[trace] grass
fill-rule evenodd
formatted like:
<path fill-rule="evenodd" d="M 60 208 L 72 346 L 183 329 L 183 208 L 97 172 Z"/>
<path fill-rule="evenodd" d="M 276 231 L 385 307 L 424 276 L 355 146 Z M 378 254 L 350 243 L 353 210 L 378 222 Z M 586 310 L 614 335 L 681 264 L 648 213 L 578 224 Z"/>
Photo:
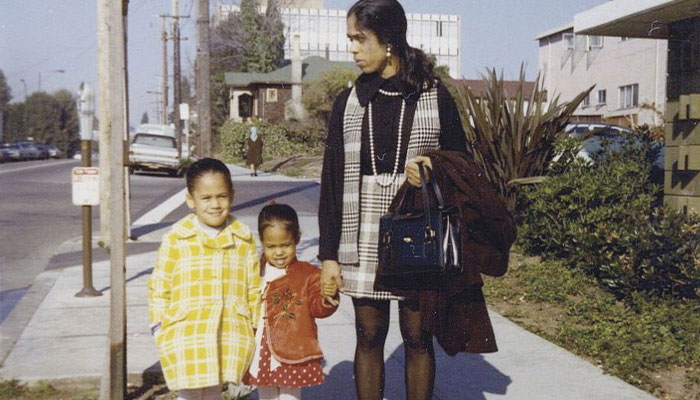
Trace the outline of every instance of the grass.
<path fill-rule="evenodd" d="M 32 385 L 25 384 L 15 380 L 0 380 L 0 400 L 45 400 L 49 399 L 54 400 L 88 400 L 97 398 L 98 394 L 97 390 L 91 389 L 59 389 L 45 382 L 39 382 Z"/>
<path fill-rule="evenodd" d="M 700 399 L 700 301 L 665 301 L 638 296 L 625 303 L 620 302 L 611 294 L 601 289 L 593 279 L 556 262 L 543 262 L 513 254 L 510 272 L 503 278 L 486 278 L 484 290 L 489 304 L 493 309 L 529 330 L 587 359 L 607 372 L 660 397 L 670 399 Z"/>

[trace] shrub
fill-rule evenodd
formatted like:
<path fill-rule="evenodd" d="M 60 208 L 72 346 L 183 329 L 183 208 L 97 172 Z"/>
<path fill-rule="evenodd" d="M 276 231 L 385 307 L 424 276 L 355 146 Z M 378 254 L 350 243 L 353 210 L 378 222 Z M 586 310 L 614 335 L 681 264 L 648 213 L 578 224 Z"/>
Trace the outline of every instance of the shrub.
<path fill-rule="evenodd" d="M 487 86 L 483 95 L 475 94 L 467 85 L 459 84 L 449 88 L 455 99 L 462 121 L 468 144 L 467 149 L 474 159 L 483 169 L 485 175 L 501 195 L 510 211 L 515 213 L 520 191 L 519 184 L 544 174 L 555 154 L 554 144 L 566 136 L 565 127 L 579 104 L 590 92 L 591 88 L 577 96 L 569 102 L 559 104 L 558 96 L 548 100 L 540 76 L 535 79 L 533 93 L 525 93 L 525 70 L 521 68 L 520 78 L 515 93 L 507 93 L 504 87 L 503 77 L 498 77 L 495 70 L 490 70 L 484 80 Z"/>
<path fill-rule="evenodd" d="M 520 245 L 531 253 L 569 260 L 570 265 L 594 276 L 609 290 L 619 297 L 628 297 L 631 293 L 639 291 L 656 296 L 699 297 L 700 270 L 698 264 L 700 257 L 700 219 L 693 215 L 687 217 L 660 205 L 661 187 L 651 182 L 654 150 L 649 141 L 639 140 L 642 134 L 637 133 L 618 151 L 593 154 L 593 165 L 574 159 L 561 173 L 551 177 L 541 184 L 524 192 L 528 207 L 525 226 L 520 230 Z"/>
<path fill-rule="evenodd" d="M 292 140 L 289 130 L 283 125 L 270 124 L 262 122 L 257 124 L 259 126 L 258 135 L 261 136 L 264 142 L 263 149 L 263 159 L 267 160 L 282 157 L 288 157 L 296 155 L 302 155 L 319 154 L 323 146 L 323 142 L 318 142 L 299 140 Z M 219 138 L 216 152 L 221 159 L 228 162 L 236 162 L 245 159 L 245 153 L 247 150 L 247 139 L 249 135 L 250 124 L 227 121 L 219 130 Z"/>

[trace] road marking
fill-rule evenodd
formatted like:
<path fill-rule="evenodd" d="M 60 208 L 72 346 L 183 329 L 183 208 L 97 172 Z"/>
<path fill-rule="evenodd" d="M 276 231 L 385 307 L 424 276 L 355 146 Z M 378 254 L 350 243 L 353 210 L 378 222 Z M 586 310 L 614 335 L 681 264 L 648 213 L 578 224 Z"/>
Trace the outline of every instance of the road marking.
<path fill-rule="evenodd" d="M 37 164 L 29 166 L 11 169 L 6 170 L 2 170 L 1 169 L 0 174 L 4 174 L 13 172 L 17 172 L 25 170 L 34 169 L 45 167 L 53 167 L 64 164 L 77 162 L 75 161 L 77 160 L 66 160 L 58 161 L 47 164 Z"/>
<path fill-rule="evenodd" d="M 139 219 L 132 223 L 132 226 L 143 226 L 157 223 L 163 220 L 166 216 L 179 207 L 185 202 L 185 195 L 187 191 L 186 187 L 156 207 L 144 214 Z"/>

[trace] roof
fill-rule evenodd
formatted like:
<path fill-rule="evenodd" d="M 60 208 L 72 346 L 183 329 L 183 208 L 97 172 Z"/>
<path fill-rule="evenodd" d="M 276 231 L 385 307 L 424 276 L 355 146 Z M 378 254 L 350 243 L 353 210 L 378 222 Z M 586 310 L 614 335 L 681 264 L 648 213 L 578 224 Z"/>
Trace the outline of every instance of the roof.
<path fill-rule="evenodd" d="M 571 30 L 573 30 L 574 26 L 573 22 L 566 25 L 562 26 L 540 33 L 536 38 L 536 40 L 540 40 L 553 35 L 563 32 Z"/>
<path fill-rule="evenodd" d="M 485 96 L 488 86 L 488 81 L 481 79 L 477 80 L 467 79 L 458 79 L 460 80 L 450 79 L 449 83 L 458 87 L 468 87 L 473 93 L 479 97 Z M 503 81 L 503 86 L 505 91 L 510 97 L 514 97 L 520 84 L 520 81 Z M 524 92 L 524 96 L 529 97 L 536 89 L 534 81 L 524 81 L 523 86 Z"/>
<path fill-rule="evenodd" d="M 659 39 L 668 37 L 667 25 L 680 20 L 690 18 L 700 12 L 700 4 L 695 0 L 617 0 L 605 3 L 575 15 L 574 20 L 574 28 L 576 33 L 607 36 L 621 36 Z"/>
<path fill-rule="evenodd" d="M 252 73 L 230 72 L 225 73 L 225 84 L 229 86 L 240 87 L 246 87 L 255 84 L 292 84 L 292 65 L 290 60 L 285 60 L 285 65 L 274 71 L 267 73 Z M 302 82 L 305 83 L 316 79 L 320 76 L 322 72 L 335 68 L 350 69 L 360 73 L 359 69 L 354 62 L 348 62 L 332 61 L 322 57 L 316 56 L 312 56 L 305 58 L 302 62 Z"/>

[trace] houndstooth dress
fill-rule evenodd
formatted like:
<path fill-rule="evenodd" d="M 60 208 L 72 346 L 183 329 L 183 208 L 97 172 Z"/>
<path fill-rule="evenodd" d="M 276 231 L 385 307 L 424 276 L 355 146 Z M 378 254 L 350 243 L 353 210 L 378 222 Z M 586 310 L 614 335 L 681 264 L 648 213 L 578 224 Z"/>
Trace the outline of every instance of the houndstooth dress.
<path fill-rule="evenodd" d="M 379 300 L 400 300 L 401 298 L 384 291 L 375 291 L 373 287 L 378 262 L 379 218 L 386 213 L 395 195 L 405 180 L 404 173 L 398 174 L 390 185 L 386 186 L 392 174 L 360 175 L 360 143 L 362 122 L 365 115 L 365 108 L 360 105 L 355 89 L 352 89 L 347 101 L 344 116 L 344 145 L 345 161 L 342 229 L 338 257 L 342 270 L 343 292 L 352 297 Z M 430 150 L 439 148 L 440 128 L 437 87 L 421 93 L 417 103 L 407 148 L 406 161 Z"/>

